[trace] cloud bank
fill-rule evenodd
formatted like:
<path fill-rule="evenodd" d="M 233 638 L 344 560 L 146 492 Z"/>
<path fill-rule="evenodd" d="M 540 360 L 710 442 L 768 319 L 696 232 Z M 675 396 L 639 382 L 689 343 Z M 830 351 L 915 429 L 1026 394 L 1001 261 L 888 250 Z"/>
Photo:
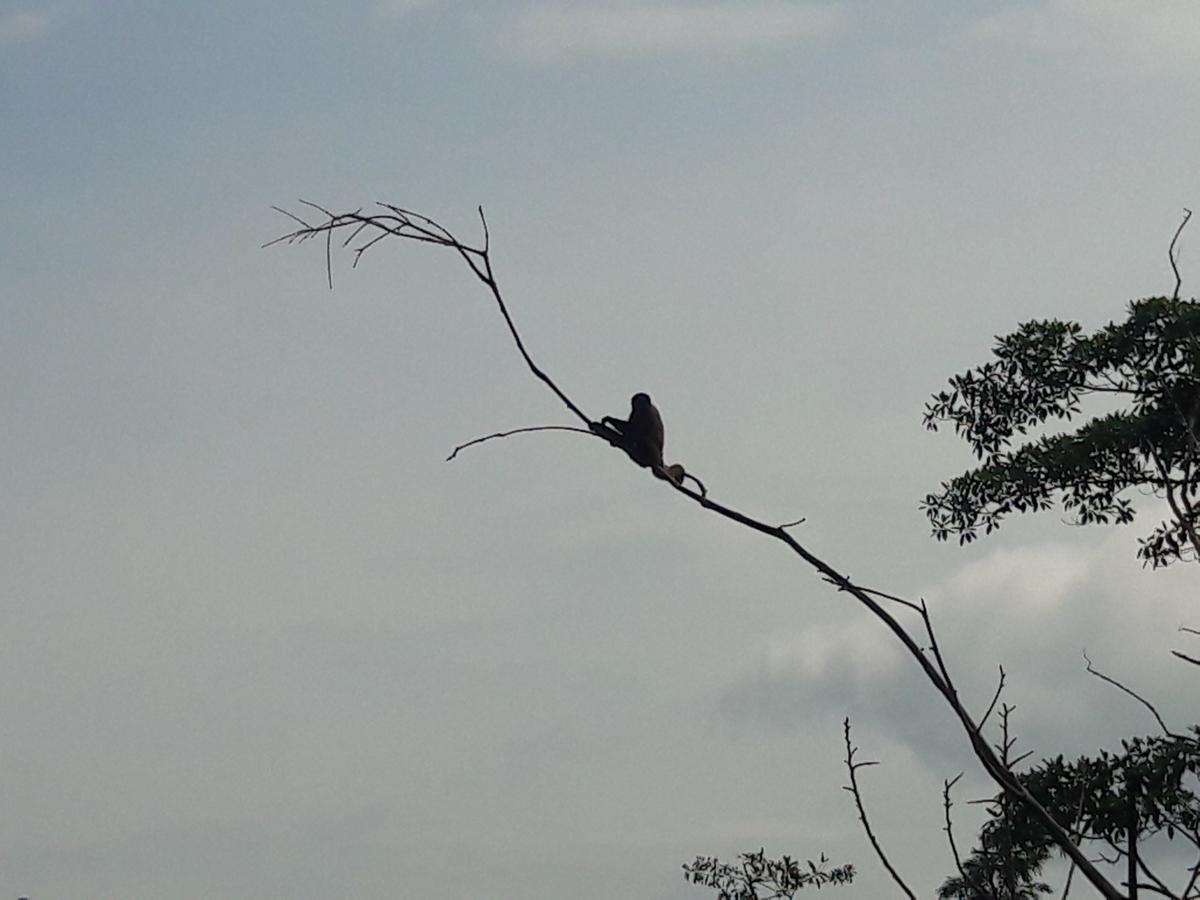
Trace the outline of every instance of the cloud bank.
<path fill-rule="evenodd" d="M 1004 701 L 1018 705 L 1017 726 L 1025 748 L 1041 753 L 1093 752 L 1127 734 L 1155 732 L 1155 725 L 1142 708 L 1087 674 L 1082 653 L 1086 650 L 1098 668 L 1147 695 L 1176 727 L 1187 723 L 1190 705 L 1181 698 L 1177 680 L 1190 674 L 1169 650 L 1188 650 L 1189 636 L 1176 630 L 1182 625 L 1198 625 L 1192 572 L 1183 564 L 1158 573 L 1142 569 L 1135 559 L 1131 532 L 1117 531 L 1101 541 L 997 549 L 923 592 L 929 602 L 940 644 L 969 709 L 980 715 L 996 685 L 998 664 L 1008 671 Z M 721 710 L 735 722 L 788 731 L 806 727 L 811 717 L 850 714 L 865 724 L 871 722 L 912 747 L 921 757 L 946 766 L 947 737 L 955 755 L 963 755 L 952 718 L 881 626 L 863 616 L 848 616 L 849 624 L 770 636 L 755 669 L 725 694 Z"/>

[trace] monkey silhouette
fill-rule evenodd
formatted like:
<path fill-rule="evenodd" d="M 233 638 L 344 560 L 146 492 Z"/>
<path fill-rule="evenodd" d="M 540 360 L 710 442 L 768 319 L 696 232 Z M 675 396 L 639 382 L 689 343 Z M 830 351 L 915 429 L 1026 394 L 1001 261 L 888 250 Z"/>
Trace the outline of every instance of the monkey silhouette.
<path fill-rule="evenodd" d="M 631 411 L 627 421 L 605 415 L 600 424 L 609 426 L 624 438 L 623 448 L 633 461 L 642 467 L 663 468 L 664 430 L 661 415 L 647 394 L 638 392 L 631 399 Z"/>

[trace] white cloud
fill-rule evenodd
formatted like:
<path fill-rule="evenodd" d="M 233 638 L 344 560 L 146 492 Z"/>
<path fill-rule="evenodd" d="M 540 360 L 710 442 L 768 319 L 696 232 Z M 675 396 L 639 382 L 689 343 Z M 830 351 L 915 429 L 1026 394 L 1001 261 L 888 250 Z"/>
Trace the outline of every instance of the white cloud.
<path fill-rule="evenodd" d="M 0 13 L 0 45 L 24 43 L 45 34 L 57 25 L 58 17 L 48 10 L 14 10 Z"/>
<path fill-rule="evenodd" d="M 581 57 L 610 57 L 627 58 L 706 51 L 734 51 L 789 43 L 806 38 L 830 35 L 840 27 L 844 15 L 838 7 L 780 0 L 757 0 L 753 2 L 667 3 L 641 3 L 614 5 L 532 5 L 524 7 L 498 36 L 502 48 L 515 57 L 538 62 L 552 62 Z"/>
<path fill-rule="evenodd" d="M 1190 70 L 1200 59 L 1200 5 L 1191 0 L 1050 0 L 1052 2 L 1001 10 L 976 24 L 972 31 L 978 36 L 1013 43 L 1056 55 L 1094 71 L 1151 74 L 1174 74 Z"/>
<path fill-rule="evenodd" d="M 1197 642 L 1176 629 L 1200 624 L 1195 598 L 1193 567 L 1182 563 L 1160 571 L 1145 570 L 1135 556 L 1135 531 L 1117 528 L 1107 535 L 1084 531 L 1060 542 L 1024 547 L 999 546 L 922 593 L 929 605 L 941 648 L 969 710 L 979 715 L 995 690 L 998 663 L 1008 672 L 1005 701 L 1017 705 L 1016 725 L 1024 748 L 1044 752 L 1091 752 L 1129 734 L 1155 732 L 1155 724 L 1142 707 L 1086 673 L 1082 652 L 1085 648 L 1098 668 L 1152 699 L 1172 726 L 1185 726 L 1193 706 L 1180 692 L 1178 679 L 1192 677 L 1188 667 L 1170 654 L 1172 648 L 1196 654 Z M 723 697 L 723 711 L 739 724 L 750 720 L 769 729 L 797 730 L 836 713 L 878 727 L 912 746 L 937 766 L 950 765 L 945 754 L 966 752 L 951 716 L 880 624 L 858 609 L 850 616 L 800 632 L 769 634 L 761 660 Z M 923 646 L 919 620 L 900 609 L 899 617 Z"/>

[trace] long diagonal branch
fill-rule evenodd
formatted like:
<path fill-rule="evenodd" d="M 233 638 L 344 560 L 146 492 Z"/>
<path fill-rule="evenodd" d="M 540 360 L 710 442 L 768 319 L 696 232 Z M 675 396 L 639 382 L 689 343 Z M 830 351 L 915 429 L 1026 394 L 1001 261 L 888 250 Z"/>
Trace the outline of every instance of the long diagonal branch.
<path fill-rule="evenodd" d="M 828 582 L 855 598 L 897 638 L 959 721 L 980 764 L 997 785 L 1021 803 L 1038 820 L 1056 844 L 1106 900 L 1124 900 L 1124 894 L 1102 874 L 1073 841 L 1066 829 L 1051 815 L 995 753 L 960 700 L 942 660 L 931 661 L 905 627 L 873 597 L 874 592 L 860 586 L 807 549 L 782 526 L 769 524 L 715 501 L 681 483 L 664 478 L 665 483 L 706 510 L 783 543 Z M 465 245 L 442 226 L 427 217 L 389 204 L 380 204 L 386 213 L 365 217 L 360 210 L 349 213 L 333 213 L 315 204 L 305 203 L 327 217 L 316 225 L 285 211 L 300 227 L 264 245 L 300 243 L 319 237 L 325 237 L 327 272 L 332 283 L 331 259 L 329 254 L 333 232 L 352 231 L 342 245 L 347 247 L 365 231 L 373 236 L 364 244 L 351 248 L 357 262 L 365 251 L 387 236 L 445 247 L 456 252 L 491 293 L 524 360 L 534 376 L 543 382 L 574 415 L 612 444 L 612 438 L 598 431 L 598 427 L 532 359 L 524 344 L 499 289 L 490 258 L 490 238 L 481 206 L 478 212 L 485 236 L 482 248 Z M 931 627 L 924 612 L 926 628 Z"/>

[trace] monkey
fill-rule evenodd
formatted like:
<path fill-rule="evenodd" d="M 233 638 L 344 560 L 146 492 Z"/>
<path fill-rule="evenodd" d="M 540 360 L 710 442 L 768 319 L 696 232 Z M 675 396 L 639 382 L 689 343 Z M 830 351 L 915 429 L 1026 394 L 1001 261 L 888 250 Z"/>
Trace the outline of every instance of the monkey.
<path fill-rule="evenodd" d="M 631 397 L 631 413 L 627 421 L 608 416 L 603 417 L 600 424 L 609 426 L 624 439 L 621 446 L 634 462 L 641 466 L 653 469 L 663 469 L 664 429 L 661 417 L 647 394 L 639 392 Z"/>

